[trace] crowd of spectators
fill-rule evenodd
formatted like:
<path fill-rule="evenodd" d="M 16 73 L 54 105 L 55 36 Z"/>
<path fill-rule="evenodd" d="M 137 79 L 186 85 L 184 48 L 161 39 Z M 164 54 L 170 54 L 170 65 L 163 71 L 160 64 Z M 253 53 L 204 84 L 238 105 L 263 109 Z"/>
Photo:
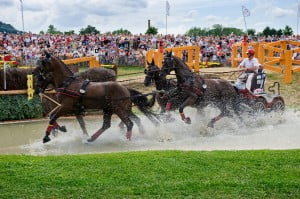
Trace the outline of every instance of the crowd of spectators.
<path fill-rule="evenodd" d="M 233 35 L 221 37 L 202 36 L 196 37 L 191 37 L 184 35 L 154 35 L 156 36 L 142 34 L 136 35 L 124 35 L 101 34 L 93 35 L 94 34 L 82 35 L 76 34 L 68 35 L 34 34 L 30 33 L 24 34 L 12 34 L 0 33 L 0 55 L 5 55 L 7 59 L 16 61 L 21 65 L 30 65 L 34 66 L 44 50 L 48 51 L 62 59 L 67 59 L 88 56 L 95 56 L 99 60 L 101 64 L 136 65 L 144 66 L 145 60 L 145 56 L 148 49 L 158 49 L 161 42 L 164 48 L 169 47 L 184 46 L 199 45 L 201 50 L 200 55 L 200 61 L 208 61 L 219 62 L 227 66 L 230 62 L 231 50 L 232 44 L 243 40 L 243 36 L 237 36 Z M 287 37 L 278 38 L 278 37 L 253 37 L 248 40 L 261 41 L 275 41 L 279 39 L 287 39 Z"/>

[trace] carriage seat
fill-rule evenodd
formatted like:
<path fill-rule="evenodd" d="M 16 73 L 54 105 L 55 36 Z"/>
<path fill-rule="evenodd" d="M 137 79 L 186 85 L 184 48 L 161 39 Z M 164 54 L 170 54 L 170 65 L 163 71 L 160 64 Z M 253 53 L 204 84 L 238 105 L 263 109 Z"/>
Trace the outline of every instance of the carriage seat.
<path fill-rule="evenodd" d="M 250 84 L 250 88 L 245 86 L 249 75 L 249 73 L 243 73 L 239 76 L 237 81 L 235 82 L 234 86 L 239 90 L 247 89 L 253 93 L 255 94 L 264 93 L 264 86 L 266 78 L 266 73 L 260 69 L 259 69 L 257 73 L 254 73 L 252 80 Z"/>
<path fill-rule="evenodd" d="M 264 86 L 266 78 L 266 73 L 260 69 L 259 69 L 257 73 L 255 73 L 251 83 L 251 86 L 250 91 L 254 93 L 255 94 L 264 93 Z"/>

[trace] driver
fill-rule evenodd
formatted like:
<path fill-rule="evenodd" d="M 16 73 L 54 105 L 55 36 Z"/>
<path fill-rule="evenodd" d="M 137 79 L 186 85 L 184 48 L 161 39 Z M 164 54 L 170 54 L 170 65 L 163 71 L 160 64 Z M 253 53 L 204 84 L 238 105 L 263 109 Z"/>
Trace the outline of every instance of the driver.
<path fill-rule="evenodd" d="M 260 67 L 260 65 L 257 58 L 254 57 L 255 51 L 252 49 L 248 49 L 247 54 L 248 57 L 243 59 L 243 61 L 239 64 L 238 68 L 243 69 L 242 71 L 243 71 L 240 75 L 238 79 L 238 82 L 244 81 L 240 79 L 243 79 L 243 77 L 246 84 L 246 88 L 249 90 L 251 90 L 252 80 L 254 76 L 254 74 L 258 72 L 258 70 Z"/>

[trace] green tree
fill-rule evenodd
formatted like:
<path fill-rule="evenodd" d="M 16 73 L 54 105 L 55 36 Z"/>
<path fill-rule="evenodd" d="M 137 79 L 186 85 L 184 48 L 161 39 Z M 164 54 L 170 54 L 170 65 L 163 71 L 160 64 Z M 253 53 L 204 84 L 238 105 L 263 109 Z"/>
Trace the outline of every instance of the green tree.
<path fill-rule="evenodd" d="M 65 31 L 64 34 L 67 35 L 71 35 L 75 34 L 75 31 L 73 30 L 68 30 L 70 31 Z"/>
<path fill-rule="evenodd" d="M 42 35 L 45 34 L 43 30 L 42 30 L 38 33 Z"/>
<path fill-rule="evenodd" d="M 223 35 L 223 29 L 222 25 L 218 24 L 215 24 L 211 27 L 213 28 L 209 31 L 212 35 L 216 36 L 220 36 Z"/>
<path fill-rule="evenodd" d="M 158 29 L 155 27 L 151 26 L 147 29 L 146 34 L 155 35 L 158 33 Z"/>
<path fill-rule="evenodd" d="M 227 36 L 231 34 L 238 35 L 243 35 L 244 34 L 242 30 L 237 28 L 231 27 L 224 27 L 223 30 L 223 35 L 226 35 Z"/>
<path fill-rule="evenodd" d="M 22 32 L 17 30 L 10 24 L 7 24 L 0 21 L 0 32 L 13 33 L 17 33 Z"/>
<path fill-rule="evenodd" d="M 57 30 L 51 23 L 48 27 L 47 33 L 52 34 L 62 34 L 62 32 L 58 30 Z"/>
<path fill-rule="evenodd" d="M 286 25 L 283 31 L 283 34 L 286 35 L 292 35 L 293 33 L 293 31 L 291 27 L 287 25 Z"/>
<path fill-rule="evenodd" d="M 131 34 L 131 32 L 129 30 L 120 28 L 121 29 L 115 30 L 111 33 L 113 34 Z"/>
<path fill-rule="evenodd" d="M 190 28 L 185 34 L 189 36 L 195 36 L 193 37 L 198 36 L 207 36 L 208 34 L 208 29 L 206 28 L 202 29 L 197 27 L 192 27 L 194 28 Z"/>
<path fill-rule="evenodd" d="M 248 36 L 249 35 L 253 35 L 251 36 L 255 35 L 256 30 L 254 29 L 247 29 Z"/>
<path fill-rule="evenodd" d="M 89 25 L 85 28 L 83 28 L 78 32 L 83 35 L 84 34 L 100 34 L 100 31 L 99 31 L 94 27 L 90 25 Z"/>
<path fill-rule="evenodd" d="M 271 30 L 269 26 L 265 27 L 263 31 L 262 30 L 262 34 L 265 36 L 267 36 L 271 35 Z"/>
<path fill-rule="evenodd" d="M 283 35 L 283 33 L 282 29 L 281 29 L 277 30 L 277 31 L 276 35 L 281 36 Z"/>

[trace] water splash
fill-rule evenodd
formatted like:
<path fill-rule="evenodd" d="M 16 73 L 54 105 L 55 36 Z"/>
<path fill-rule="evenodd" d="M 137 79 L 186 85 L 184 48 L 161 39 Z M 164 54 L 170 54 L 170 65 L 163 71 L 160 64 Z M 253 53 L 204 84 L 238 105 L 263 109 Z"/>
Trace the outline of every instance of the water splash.
<path fill-rule="evenodd" d="M 41 140 L 43 135 L 43 131 L 47 124 L 47 121 L 43 122 L 23 124 L 19 127 L 7 125 L 0 126 L 0 130 L 5 129 L 7 136 L 1 135 L 3 142 L 10 140 L 16 139 L 17 141 L 9 145 L 1 145 L 0 149 L 0 153 L 5 154 L 17 153 L 37 155 L 48 155 L 94 153 L 99 153 L 123 151 L 156 150 L 230 150 L 263 149 L 300 149 L 300 134 L 298 133 L 300 126 L 300 111 L 288 110 L 282 115 L 271 113 L 264 115 L 252 117 L 243 116 L 242 122 L 238 117 L 228 118 L 224 118 L 217 122 L 214 128 L 208 128 L 207 124 L 211 118 L 217 115 L 217 110 L 210 108 L 206 108 L 203 114 L 198 115 L 194 109 L 187 109 L 187 114 L 192 118 L 192 124 L 188 125 L 180 121 L 178 112 L 171 115 L 176 119 L 171 123 L 166 123 L 156 127 L 144 117 L 141 118 L 146 130 L 146 134 L 140 134 L 136 125 L 133 130 L 133 137 L 131 141 L 126 140 L 124 132 L 121 132 L 118 126 L 119 120 L 115 119 L 112 123 L 112 127 L 109 129 L 94 142 L 90 144 L 86 144 L 86 137 L 84 137 L 76 120 L 74 119 L 63 120 L 59 123 L 66 125 L 68 129 L 68 133 L 60 133 L 55 137 L 51 137 L 52 141 L 43 145 Z M 91 118 L 86 118 L 87 128 L 90 134 L 101 128 L 102 120 Z M 26 138 L 19 135 L 24 132 L 15 133 L 21 127 L 26 131 Z M 24 140 L 17 140 L 20 137 Z"/>

